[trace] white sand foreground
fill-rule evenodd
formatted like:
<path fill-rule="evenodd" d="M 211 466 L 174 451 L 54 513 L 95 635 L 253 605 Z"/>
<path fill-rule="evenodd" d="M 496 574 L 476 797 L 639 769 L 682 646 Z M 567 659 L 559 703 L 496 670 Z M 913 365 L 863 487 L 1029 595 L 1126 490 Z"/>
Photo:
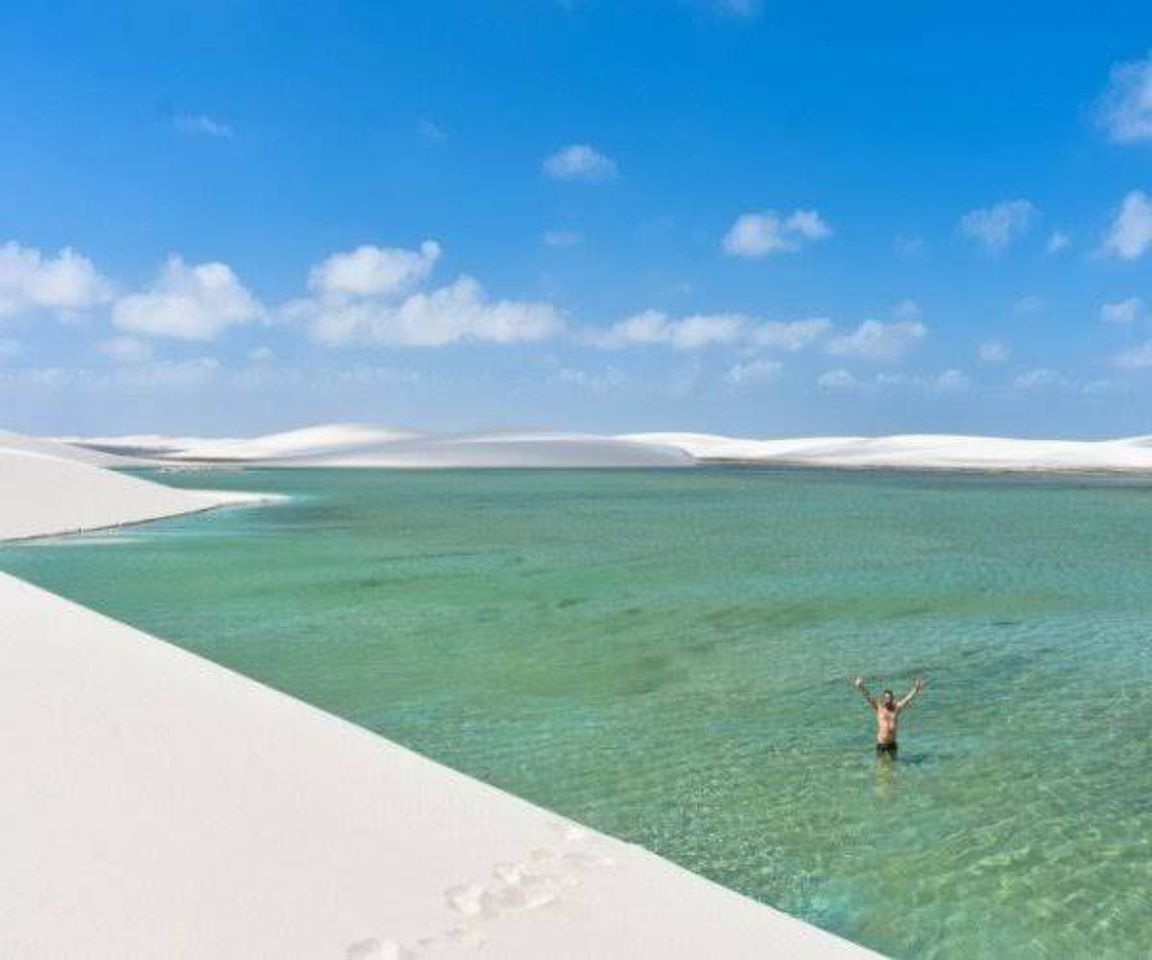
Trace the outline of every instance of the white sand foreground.
<path fill-rule="evenodd" d="M 0 810 L 4 823 L 3 868 L 0 872 L 0 957 L 22 960 L 254 960 L 381 960 L 490 957 L 499 960 L 673 960 L 677 958 L 864 958 L 878 955 L 717 886 L 635 846 L 599 835 L 180 649 L 4 574 L 0 576 Z M 0 450 L 0 537 L 42 535 L 203 507 L 185 493 L 42 453 Z"/>

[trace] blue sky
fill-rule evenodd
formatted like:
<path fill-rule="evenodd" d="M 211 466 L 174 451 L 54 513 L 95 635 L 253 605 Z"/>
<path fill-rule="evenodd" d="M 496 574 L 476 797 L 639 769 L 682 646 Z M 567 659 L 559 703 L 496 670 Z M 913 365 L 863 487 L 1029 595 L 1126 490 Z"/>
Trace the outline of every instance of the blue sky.
<path fill-rule="evenodd" d="M 1088 437 L 1152 432 L 1152 110 L 1152 7 L 1103 0 L 1089 18 L 1069 4 L 879 5 L 720 0 L 426 0 L 419 3 L 142 0 L 117 5 L 9 0 L 0 9 L 0 426 L 42 433 L 258 432 L 341 418 L 447 430 L 531 427 L 599 431 L 678 429 L 758 435 L 935 431 Z"/>

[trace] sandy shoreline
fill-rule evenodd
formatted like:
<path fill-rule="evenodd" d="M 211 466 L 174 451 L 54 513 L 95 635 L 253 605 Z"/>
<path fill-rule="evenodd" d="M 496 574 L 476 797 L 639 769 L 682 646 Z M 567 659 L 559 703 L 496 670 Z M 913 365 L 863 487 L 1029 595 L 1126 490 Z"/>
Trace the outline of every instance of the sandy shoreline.
<path fill-rule="evenodd" d="M 417 957 L 572 958 L 833 958 L 877 955 L 698 877 L 636 846 L 596 833 L 155 638 L 7 575 L 0 576 L 0 748 L 7 764 L 0 792 L 8 839 L 0 882 L 0 956 L 34 960 L 72 956 L 115 958 L 410 960 Z M 46 454 L 0 450 L 0 539 L 115 526 L 209 507 L 225 502 Z"/>

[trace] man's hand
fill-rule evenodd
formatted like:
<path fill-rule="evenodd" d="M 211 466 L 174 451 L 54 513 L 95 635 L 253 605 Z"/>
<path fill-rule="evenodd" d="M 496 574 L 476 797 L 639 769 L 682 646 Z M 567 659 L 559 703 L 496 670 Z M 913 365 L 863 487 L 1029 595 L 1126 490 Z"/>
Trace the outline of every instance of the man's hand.
<path fill-rule="evenodd" d="M 926 681 L 923 676 L 918 676 L 914 683 L 914 689 L 918 692 L 924 688 Z"/>
<path fill-rule="evenodd" d="M 860 689 L 864 686 L 864 678 L 861 676 L 857 676 L 852 680 L 852 684 L 855 688 Z"/>

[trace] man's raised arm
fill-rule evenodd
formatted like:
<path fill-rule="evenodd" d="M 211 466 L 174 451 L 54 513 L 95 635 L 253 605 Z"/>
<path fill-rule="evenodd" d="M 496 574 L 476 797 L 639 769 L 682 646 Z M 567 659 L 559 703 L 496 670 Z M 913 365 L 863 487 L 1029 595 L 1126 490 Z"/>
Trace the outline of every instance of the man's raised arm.
<path fill-rule="evenodd" d="M 915 698 L 922 690 L 925 684 L 924 677 L 917 677 L 913 686 L 909 693 L 897 703 L 897 709 L 903 709 L 910 705 Z"/>
<path fill-rule="evenodd" d="M 875 710 L 877 705 L 875 700 L 865 687 L 863 676 L 858 676 L 852 681 L 852 685 L 858 690 L 870 706 Z"/>

